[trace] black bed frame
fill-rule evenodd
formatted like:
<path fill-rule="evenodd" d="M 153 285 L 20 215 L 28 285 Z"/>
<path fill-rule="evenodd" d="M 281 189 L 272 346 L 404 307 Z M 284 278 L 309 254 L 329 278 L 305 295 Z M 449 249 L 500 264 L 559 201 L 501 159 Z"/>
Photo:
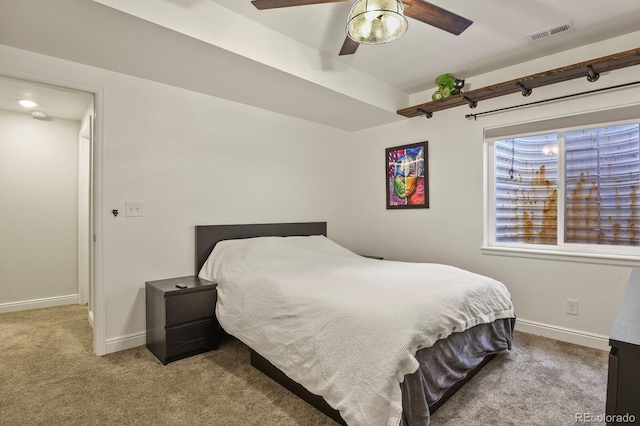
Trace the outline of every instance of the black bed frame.
<path fill-rule="evenodd" d="M 195 274 L 197 275 L 213 249 L 218 242 L 223 240 L 270 236 L 298 236 L 321 235 L 327 236 L 327 222 L 306 222 L 304 223 L 248 224 L 244 225 L 211 225 L 195 227 Z M 300 384 L 291 379 L 267 360 L 249 347 L 251 365 L 289 390 L 340 424 L 347 426 L 337 410 L 333 409 L 323 398 L 310 392 Z M 468 373 L 466 377 L 447 390 L 439 400 L 429 405 L 429 409 L 432 414 L 496 355 L 491 354 L 486 356 L 482 363 Z"/>

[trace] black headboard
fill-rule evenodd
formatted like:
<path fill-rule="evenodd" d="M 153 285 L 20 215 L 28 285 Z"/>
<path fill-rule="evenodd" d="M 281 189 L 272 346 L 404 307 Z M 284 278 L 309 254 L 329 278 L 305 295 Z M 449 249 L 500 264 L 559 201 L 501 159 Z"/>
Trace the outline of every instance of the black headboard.
<path fill-rule="evenodd" d="M 217 225 L 195 226 L 195 275 L 199 274 L 200 270 L 216 244 L 223 240 L 270 236 L 292 236 L 327 235 L 327 222 L 307 222 L 305 223 L 286 223 L 264 224 L 222 225 Z"/>

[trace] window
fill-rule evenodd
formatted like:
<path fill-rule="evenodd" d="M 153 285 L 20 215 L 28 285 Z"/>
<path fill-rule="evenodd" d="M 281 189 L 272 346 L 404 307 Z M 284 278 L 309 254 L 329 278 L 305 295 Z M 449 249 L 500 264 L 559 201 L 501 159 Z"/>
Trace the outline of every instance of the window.
<path fill-rule="evenodd" d="M 487 181 L 488 187 L 486 245 L 496 247 L 610 254 L 615 253 L 639 255 L 640 239 L 640 145 L 639 136 L 640 126 L 637 122 L 600 127 L 590 127 L 541 133 L 519 137 L 500 138 L 488 142 Z"/>
<path fill-rule="evenodd" d="M 638 186 L 640 182 L 639 145 L 639 124 L 632 124 L 567 132 L 565 143 L 565 180 L 566 184 L 565 242 L 572 243 L 602 244 L 632 246 L 640 246 L 640 236 L 638 228 Z"/>
<path fill-rule="evenodd" d="M 558 145 L 556 133 L 536 136 L 495 141 L 495 238 L 497 242 L 512 242 L 532 244 L 557 244 L 557 223 L 558 171 L 557 150 Z"/>

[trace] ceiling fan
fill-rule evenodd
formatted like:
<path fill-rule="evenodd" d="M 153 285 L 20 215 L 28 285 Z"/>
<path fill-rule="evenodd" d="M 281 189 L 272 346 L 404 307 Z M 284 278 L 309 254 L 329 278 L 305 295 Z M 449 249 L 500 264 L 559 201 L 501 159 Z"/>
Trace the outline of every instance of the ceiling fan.
<path fill-rule="evenodd" d="M 456 35 L 460 34 L 474 22 L 423 0 L 357 0 L 352 7 L 348 20 L 347 35 L 339 55 L 349 55 L 355 53 L 360 43 L 377 44 L 392 41 L 403 35 L 406 30 L 406 19 L 402 16 L 404 15 Z M 259 10 L 316 4 L 348 1 L 350 0 L 253 0 L 252 4 Z M 394 32 L 390 37 L 384 39 L 374 40 L 372 35 L 376 28 L 381 32 L 387 33 Z M 366 38 L 356 31 L 367 32 Z M 391 21 L 391 29 L 381 27 L 388 26 Z M 357 25 L 358 29 L 352 29 Z M 396 6 L 398 10 L 393 10 Z"/>

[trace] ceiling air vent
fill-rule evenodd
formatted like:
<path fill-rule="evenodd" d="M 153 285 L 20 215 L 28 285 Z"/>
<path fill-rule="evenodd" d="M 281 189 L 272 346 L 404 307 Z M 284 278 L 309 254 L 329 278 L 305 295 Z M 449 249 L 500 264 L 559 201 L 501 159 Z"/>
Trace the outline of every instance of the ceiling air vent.
<path fill-rule="evenodd" d="M 553 28 L 547 29 L 530 34 L 526 36 L 529 42 L 533 42 L 561 34 L 570 31 L 574 29 L 573 23 L 569 21 L 569 23 L 558 26 Z"/>

